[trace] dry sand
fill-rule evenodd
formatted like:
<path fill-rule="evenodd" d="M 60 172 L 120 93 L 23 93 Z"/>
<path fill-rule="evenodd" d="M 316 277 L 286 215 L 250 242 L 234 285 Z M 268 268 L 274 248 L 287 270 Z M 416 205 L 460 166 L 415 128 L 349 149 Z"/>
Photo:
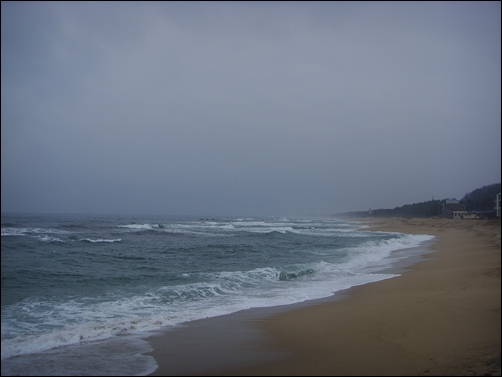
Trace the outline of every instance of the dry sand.
<path fill-rule="evenodd" d="M 431 248 L 437 251 L 426 256 L 431 259 L 414 265 L 411 270 L 398 277 L 349 289 L 350 297 L 345 300 L 311 305 L 269 316 L 254 323 L 268 335 L 263 343 L 263 350 L 285 351 L 287 356 L 269 361 L 262 360 L 260 364 L 248 366 L 244 363 L 224 368 L 197 370 L 197 373 L 207 373 L 236 375 L 501 375 L 501 282 L 500 277 L 501 255 L 501 220 L 397 219 L 363 219 L 375 230 L 436 235 L 436 241 Z M 167 374 L 157 345 L 154 354 L 160 366 L 155 375 Z"/>

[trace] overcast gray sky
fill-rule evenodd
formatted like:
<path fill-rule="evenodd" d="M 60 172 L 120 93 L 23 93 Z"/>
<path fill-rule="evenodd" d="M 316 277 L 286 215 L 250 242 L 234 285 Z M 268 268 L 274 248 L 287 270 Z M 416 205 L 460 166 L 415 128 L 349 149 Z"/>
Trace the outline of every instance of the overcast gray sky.
<path fill-rule="evenodd" d="M 461 196 L 481 186 L 501 182 L 501 2 L 386 3 L 244 2 L 35 3 L 1 2 L 1 212 L 36 212 L 195 215 L 308 215 L 393 207 L 416 202 Z"/>

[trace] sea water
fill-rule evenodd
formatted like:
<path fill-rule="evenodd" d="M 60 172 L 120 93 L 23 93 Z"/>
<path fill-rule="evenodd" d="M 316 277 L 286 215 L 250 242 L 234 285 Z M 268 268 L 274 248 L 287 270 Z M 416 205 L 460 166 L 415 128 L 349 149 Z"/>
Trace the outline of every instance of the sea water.
<path fill-rule="evenodd" d="M 331 296 L 340 290 L 397 276 L 383 271 L 397 261 L 410 256 L 409 250 L 434 237 L 427 235 L 409 235 L 400 233 L 364 231 L 362 224 L 329 217 L 206 218 L 192 217 L 56 215 L 3 215 L 1 229 L 1 344 L 2 374 L 47 375 L 143 375 L 154 371 L 157 365 L 151 356 L 144 355 L 152 349 L 144 339 L 156 331 L 199 319 L 227 314 L 250 308 L 284 305 Z"/>

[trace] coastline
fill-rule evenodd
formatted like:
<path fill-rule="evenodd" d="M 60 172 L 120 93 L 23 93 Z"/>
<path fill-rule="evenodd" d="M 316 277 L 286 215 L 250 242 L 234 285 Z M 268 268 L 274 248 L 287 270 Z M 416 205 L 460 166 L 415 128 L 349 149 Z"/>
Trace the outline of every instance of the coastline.
<path fill-rule="evenodd" d="M 371 231 L 394 231 L 413 234 L 431 234 L 437 236 L 430 257 L 410 267 L 399 277 L 355 287 L 326 299 L 280 308 L 253 309 L 220 317 L 197 321 L 170 333 L 149 339 L 159 367 L 152 375 L 196 374 L 233 375 L 500 375 L 500 303 L 501 299 L 500 278 L 500 220 L 485 221 L 436 219 L 397 219 L 374 218 L 355 220 L 368 224 Z M 173 360 L 189 359 L 189 368 L 178 365 L 181 369 L 173 369 L 165 360 L 167 354 Z M 167 347 L 166 336 L 178 346 Z"/>

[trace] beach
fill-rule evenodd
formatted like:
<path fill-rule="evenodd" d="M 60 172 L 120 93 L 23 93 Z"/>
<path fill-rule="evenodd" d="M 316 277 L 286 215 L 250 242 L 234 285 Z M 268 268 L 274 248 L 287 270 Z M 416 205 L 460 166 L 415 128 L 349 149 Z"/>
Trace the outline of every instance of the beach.
<path fill-rule="evenodd" d="M 152 338 L 153 355 L 160 366 L 152 375 L 195 374 L 212 375 L 501 375 L 500 359 L 501 317 L 501 288 L 500 273 L 501 257 L 500 220 L 475 220 L 376 218 L 356 219 L 370 226 L 370 230 L 434 235 L 436 238 L 426 259 L 412 266 L 398 277 L 355 287 L 328 299 L 282 308 L 244 311 L 226 316 L 196 321 L 183 329 Z M 173 336 L 179 343 L 172 347 Z"/>

